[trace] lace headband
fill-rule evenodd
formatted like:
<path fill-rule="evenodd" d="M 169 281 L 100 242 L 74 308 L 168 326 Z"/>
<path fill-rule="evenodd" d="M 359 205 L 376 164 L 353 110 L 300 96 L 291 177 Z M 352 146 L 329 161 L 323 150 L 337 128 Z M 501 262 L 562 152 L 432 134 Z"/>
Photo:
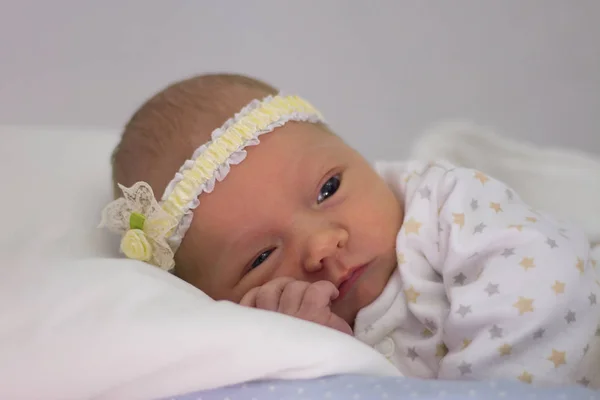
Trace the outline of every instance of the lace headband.
<path fill-rule="evenodd" d="M 216 181 L 221 181 L 229 174 L 230 166 L 241 163 L 246 157 L 246 147 L 259 144 L 259 136 L 272 131 L 290 121 L 323 122 L 323 117 L 311 104 L 297 96 L 288 96 L 276 95 L 253 101 L 211 134 L 211 140 L 197 149 L 190 159 L 186 161 L 166 188 L 159 204 L 150 186 L 147 182 L 138 182 L 129 188 L 119 185 L 124 195 L 110 203 L 104 208 L 100 225 L 122 236 L 120 248 L 126 257 L 147 262 L 165 270 L 170 270 L 174 265 L 174 254 L 178 249 L 193 219 L 193 211 L 199 204 L 199 197 L 203 192 L 210 193 L 214 188 Z"/>

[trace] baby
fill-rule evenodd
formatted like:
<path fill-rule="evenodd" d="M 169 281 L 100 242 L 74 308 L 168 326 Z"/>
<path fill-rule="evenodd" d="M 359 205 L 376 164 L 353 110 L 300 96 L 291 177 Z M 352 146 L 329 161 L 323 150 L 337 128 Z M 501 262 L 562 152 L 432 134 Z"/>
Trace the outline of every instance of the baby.
<path fill-rule="evenodd" d="M 176 274 L 217 300 L 227 300 L 308 320 L 352 335 L 380 351 L 406 376 L 446 379 L 514 379 L 537 384 L 580 384 L 600 388 L 600 307 L 600 278 L 590 254 L 589 242 L 580 229 L 560 222 L 527 206 L 511 188 L 481 172 L 441 162 L 378 163 L 377 170 L 325 126 L 320 112 L 299 97 L 279 95 L 275 88 L 251 78 L 227 74 L 195 77 L 172 85 L 148 100 L 129 121 L 112 160 L 117 199 L 103 211 L 103 225 L 122 235 L 121 248 L 127 257 L 145 261 Z M 164 193 L 159 204 L 153 196 Z"/>

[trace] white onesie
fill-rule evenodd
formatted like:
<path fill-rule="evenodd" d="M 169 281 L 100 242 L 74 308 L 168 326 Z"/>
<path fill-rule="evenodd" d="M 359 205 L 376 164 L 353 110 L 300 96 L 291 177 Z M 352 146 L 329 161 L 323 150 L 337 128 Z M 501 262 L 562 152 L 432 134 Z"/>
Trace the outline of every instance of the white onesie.
<path fill-rule="evenodd" d="M 398 266 L 380 297 L 359 312 L 354 326 L 356 338 L 380 350 L 405 376 L 446 379 L 516 379 L 533 384 L 568 384 L 577 382 L 590 387 L 600 386 L 600 277 L 590 253 L 590 243 L 580 229 L 556 220 L 524 204 L 516 193 L 502 183 L 475 170 L 456 167 L 446 162 L 430 163 L 414 162 L 379 164 L 379 172 L 404 202 L 404 223 L 397 237 Z"/>

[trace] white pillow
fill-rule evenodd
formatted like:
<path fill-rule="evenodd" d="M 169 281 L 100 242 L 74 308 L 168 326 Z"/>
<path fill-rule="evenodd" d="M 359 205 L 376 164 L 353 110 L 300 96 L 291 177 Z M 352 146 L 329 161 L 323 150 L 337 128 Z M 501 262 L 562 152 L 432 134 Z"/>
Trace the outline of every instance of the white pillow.
<path fill-rule="evenodd" d="M 16 267 L 43 259 L 74 259 L 83 257 L 116 255 L 118 250 L 118 238 L 96 228 L 100 220 L 101 209 L 111 200 L 110 155 L 119 138 L 118 131 L 81 129 L 4 127 L 0 126 L 0 180 L 3 194 L 0 200 L 0 209 L 2 213 L 2 226 L 0 230 L 0 266 Z"/>
<path fill-rule="evenodd" d="M 119 238 L 97 227 L 101 210 L 111 199 L 110 155 L 118 140 L 118 132 L 97 130 L 14 128 L 0 126 L 0 178 L 3 183 L 3 194 L 0 203 L 3 213 L 0 243 L 0 398 L 37 398 L 52 399 L 81 398 L 157 398 L 255 379 L 280 378 L 307 378 L 340 373 L 397 374 L 396 370 L 377 352 L 350 337 L 318 325 L 276 314 L 211 300 L 199 290 L 173 276 L 147 264 L 116 258 Z"/>
<path fill-rule="evenodd" d="M 232 303 L 214 301 L 192 286 L 164 271 L 140 262 L 124 259 L 97 259 L 41 264 L 36 268 L 27 268 L 0 275 L 0 399 L 141 399 L 160 398 L 252 380 L 312 378 L 335 374 L 399 375 L 398 371 L 382 356 L 366 345 L 349 336 L 324 327 L 280 314 L 247 308 Z"/>

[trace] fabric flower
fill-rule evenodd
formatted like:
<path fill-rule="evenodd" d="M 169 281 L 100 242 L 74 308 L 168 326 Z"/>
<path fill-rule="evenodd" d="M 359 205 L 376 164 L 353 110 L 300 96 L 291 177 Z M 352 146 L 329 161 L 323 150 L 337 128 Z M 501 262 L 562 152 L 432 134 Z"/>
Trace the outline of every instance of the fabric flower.
<path fill-rule="evenodd" d="M 122 236 L 120 248 L 126 257 L 150 263 L 164 270 L 170 270 L 174 265 L 174 254 L 166 239 L 168 234 L 178 225 L 177 219 L 167 213 L 156 200 L 150 186 L 145 182 L 138 182 L 129 188 L 119 185 L 123 193 L 123 197 L 117 199 L 107 205 L 102 212 L 102 218 L 100 226 Z"/>
<path fill-rule="evenodd" d="M 153 252 L 152 251 L 152 247 L 143 231 L 139 229 L 132 229 L 127 231 L 123 237 L 121 243 L 121 251 L 129 258 L 147 262 L 151 260 Z"/>

